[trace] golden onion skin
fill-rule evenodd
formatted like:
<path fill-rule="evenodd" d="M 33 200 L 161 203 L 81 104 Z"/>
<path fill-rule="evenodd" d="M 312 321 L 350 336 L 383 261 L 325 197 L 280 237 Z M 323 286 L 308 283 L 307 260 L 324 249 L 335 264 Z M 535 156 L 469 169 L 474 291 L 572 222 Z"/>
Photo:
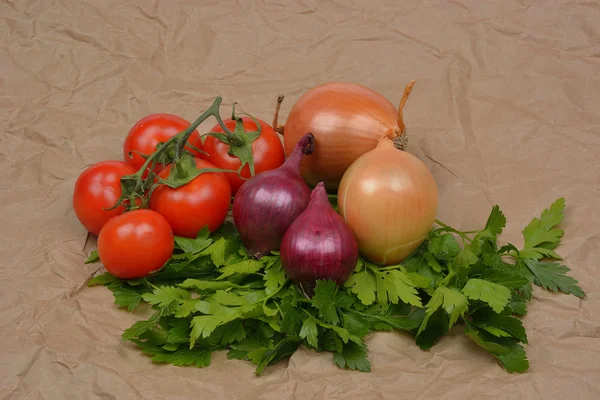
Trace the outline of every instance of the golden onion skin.
<path fill-rule="evenodd" d="M 396 149 L 390 139 L 382 138 L 375 149 L 362 155 L 348 168 L 341 181 L 338 192 L 339 211 L 357 237 L 360 252 L 368 259 L 382 266 L 400 263 L 420 246 L 426 238 L 436 218 L 438 203 L 438 189 L 434 178 L 427 166 L 417 157 L 407 152 Z"/>
<path fill-rule="evenodd" d="M 301 163 L 301 175 L 312 187 L 323 180 L 327 189 L 337 189 L 343 175 L 350 165 L 360 156 L 376 147 L 380 139 L 387 135 L 399 135 L 398 110 L 392 103 L 379 93 L 362 85 L 347 83 L 328 83 L 316 87 L 306 92 L 292 107 L 285 125 L 284 144 L 286 155 L 290 154 L 298 140 L 309 131 L 315 136 L 315 150 L 311 157 L 304 158 Z"/>

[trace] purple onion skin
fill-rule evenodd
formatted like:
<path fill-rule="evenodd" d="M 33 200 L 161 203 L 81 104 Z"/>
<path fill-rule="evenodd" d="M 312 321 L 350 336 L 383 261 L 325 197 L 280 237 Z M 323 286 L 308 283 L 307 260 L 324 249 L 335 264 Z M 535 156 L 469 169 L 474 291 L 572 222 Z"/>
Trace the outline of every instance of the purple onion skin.
<path fill-rule="evenodd" d="M 300 175 L 299 168 L 302 156 L 311 154 L 314 146 L 314 136 L 308 132 L 298 143 L 295 149 L 282 166 L 276 169 L 257 174 L 242 185 L 236 194 L 233 206 L 233 215 L 234 223 L 237 229 L 249 255 L 257 259 L 273 250 L 279 249 L 284 234 L 296 218 L 305 210 L 309 203 L 311 195 L 311 189 Z"/>
<path fill-rule="evenodd" d="M 280 251 L 280 256 L 285 272 L 292 281 L 301 286 L 305 293 L 311 296 L 317 280 L 321 279 L 325 280 L 330 279 L 336 282 L 340 286 L 349 278 L 355 268 L 359 254 L 357 242 L 353 233 L 342 217 L 334 210 L 329 202 L 323 182 L 320 182 L 312 192 L 309 205 L 306 209 L 292 224 L 284 235 Z"/>

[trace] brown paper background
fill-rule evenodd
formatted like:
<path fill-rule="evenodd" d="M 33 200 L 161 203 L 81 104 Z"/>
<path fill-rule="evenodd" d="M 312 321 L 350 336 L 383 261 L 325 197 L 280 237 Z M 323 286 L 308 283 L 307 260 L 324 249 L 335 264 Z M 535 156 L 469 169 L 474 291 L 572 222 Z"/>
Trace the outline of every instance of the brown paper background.
<path fill-rule="evenodd" d="M 2 0 L 0 4 L 0 323 L 0 393 L 3 399 L 304 399 L 464 398 L 600 399 L 600 200 L 600 7 L 596 1 L 245 1 L 188 1 Z M 282 113 L 283 121 L 294 101 L 309 87 L 334 79 L 369 85 L 396 103 L 410 78 L 418 82 L 405 111 L 411 151 L 425 161 L 432 170 L 440 188 L 439 218 L 459 228 L 481 228 L 492 205 L 498 203 L 510 221 L 501 239 L 521 245 L 520 229 L 558 196 L 567 198 L 564 242 L 558 249 L 589 296 L 586 300 L 537 290 L 524 322 L 528 330 L 530 372 L 510 375 L 456 329 L 429 352 L 420 351 L 405 334 L 379 332 L 368 337 L 372 374 L 343 371 L 334 366 L 330 356 L 302 349 L 256 378 L 251 364 L 216 355 L 210 368 L 202 369 L 155 365 L 131 345 L 122 343 L 119 334 L 139 317 L 116 308 L 109 290 L 84 286 L 98 266 L 82 264 L 96 242 L 86 243 L 86 233 L 74 216 L 70 205 L 74 180 L 86 166 L 103 159 L 120 159 L 123 139 L 137 119 L 154 112 L 170 112 L 191 120 L 208 107 L 215 96 L 222 95 L 226 104 L 237 101 L 242 109 L 270 121 L 277 94 L 287 94 Z"/>

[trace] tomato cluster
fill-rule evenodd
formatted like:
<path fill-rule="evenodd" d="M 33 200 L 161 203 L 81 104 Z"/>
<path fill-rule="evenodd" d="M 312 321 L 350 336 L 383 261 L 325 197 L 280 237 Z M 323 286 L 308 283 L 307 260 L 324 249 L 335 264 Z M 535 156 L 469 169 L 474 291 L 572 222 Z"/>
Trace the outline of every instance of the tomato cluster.
<path fill-rule="evenodd" d="M 242 164 L 239 158 L 232 155 L 228 144 L 210 135 L 203 141 L 196 129 L 188 140 L 185 149 L 193 156 L 197 168 L 222 168 L 233 172 L 204 172 L 185 185 L 174 188 L 161 184 L 150 194 L 149 209 L 140 208 L 126 212 L 122 204 L 112 209 L 121 195 L 121 178 L 134 174 L 143 166 L 146 157 L 155 152 L 159 144 L 167 141 L 190 126 L 189 122 L 178 116 L 163 113 L 150 115 L 140 120 L 132 127 L 124 141 L 123 161 L 104 161 L 94 164 L 83 171 L 76 181 L 73 196 L 73 208 L 78 219 L 89 232 L 98 236 L 98 253 L 103 264 L 110 273 L 122 279 L 140 278 L 161 268 L 171 256 L 174 246 L 174 236 L 193 237 L 206 225 L 211 232 L 218 229 L 227 218 L 232 197 L 250 175 L 248 164 L 237 173 Z M 279 167 L 286 159 L 281 141 L 272 127 L 262 120 L 257 120 L 261 125 L 261 133 L 251 145 L 255 169 L 255 174 Z M 155 163 L 154 171 L 160 179 L 167 179 L 171 171 L 171 164 L 165 165 Z M 244 132 L 257 131 L 255 119 L 243 117 Z M 228 119 L 223 121 L 227 129 L 234 130 L 236 120 Z M 221 126 L 217 124 L 210 132 L 223 132 Z M 145 170 L 144 177 L 151 171 Z"/>

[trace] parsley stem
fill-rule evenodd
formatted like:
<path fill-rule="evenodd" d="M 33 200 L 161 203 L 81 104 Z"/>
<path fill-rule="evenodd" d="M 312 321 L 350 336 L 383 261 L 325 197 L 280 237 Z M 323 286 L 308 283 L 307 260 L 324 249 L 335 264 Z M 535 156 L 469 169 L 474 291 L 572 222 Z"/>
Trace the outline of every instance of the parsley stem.
<path fill-rule="evenodd" d="M 285 316 L 278 303 L 276 302 L 274 302 L 274 304 L 278 311 L 281 317 L 284 318 Z"/>
<path fill-rule="evenodd" d="M 400 264 L 395 264 L 397 265 L 393 265 L 385 267 L 379 268 L 379 271 L 383 271 L 398 270 L 402 270 L 402 265 Z"/>
<path fill-rule="evenodd" d="M 374 266 L 370 263 L 365 263 L 365 266 L 369 269 L 376 275 L 381 275 L 381 270 L 378 268 Z"/>
<path fill-rule="evenodd" d="M 264 302 L 265 302 L 273 297 L 279 292 L 286 286 L 287 286 L 287 282 L 277 288 L 275 291 L 266 297 L 264 298 Z"/>
<path fill-rule="evenodd" d="M 442 226 L 443 230 L 450 232 L 456 233 L 458 235 L 464 240 L 469 241 L 467 242 L 472 242 L 472 239 L 467 236 L 466 233 L 453 228 L 437 219 L 435 219 L 435 223 L 436 223 L 441 226 Z"/>

